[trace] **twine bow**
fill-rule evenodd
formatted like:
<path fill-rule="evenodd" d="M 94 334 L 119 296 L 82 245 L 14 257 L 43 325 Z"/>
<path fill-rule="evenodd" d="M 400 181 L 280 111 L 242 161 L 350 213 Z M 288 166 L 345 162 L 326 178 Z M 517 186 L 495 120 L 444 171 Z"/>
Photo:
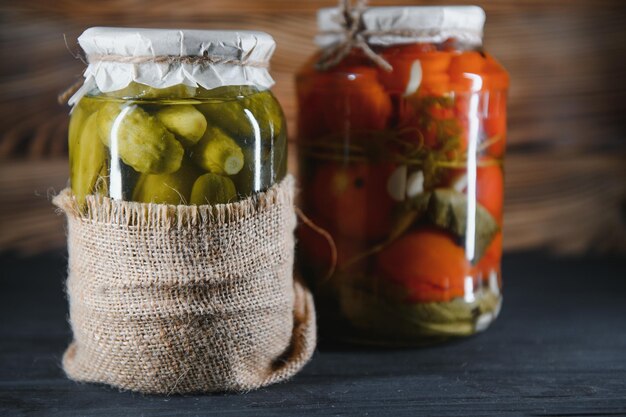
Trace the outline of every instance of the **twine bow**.
<path fill-rule="evenodd" d="M 339 9 L 342 20 L 341 22 L 342 30 L 338 32 L 332 31 L 327 33 L 333 34 L 338 33 L 343 35 L 343 40 L 339 41 L 325 49 L 317 64 L 317 68 L 321 70 L 326 70 L 335 66 L 349 54 L 354 49 L 359 49 L 372 61 L 386 71 L 390 72 L 393 68 L 384 58 L 376 53 L 369 45 L 368 39 L 371 34 L 366 31 L 363 21 L 363 14 L 367 9 L 367 0 L 357 0 L 354 6 L 350 0 L 340 0 Z"/>

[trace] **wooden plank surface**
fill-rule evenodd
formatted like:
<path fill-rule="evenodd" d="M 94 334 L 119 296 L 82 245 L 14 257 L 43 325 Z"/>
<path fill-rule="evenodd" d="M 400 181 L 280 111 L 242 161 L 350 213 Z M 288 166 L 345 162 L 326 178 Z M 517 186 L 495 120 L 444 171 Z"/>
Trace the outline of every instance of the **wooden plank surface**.
<path fill-rule="evenodd" d="M 232 394 L 163 397 L 134 394 L 98 385 L 74 383 L 65 377 L 61 368 L 61 356 L 71 337 L 63 283 L 66 265 L 63 254 L 23 260 L 0 254 L 0 317 L 11 318 L 0 322 L 0 412 L 3 417 L 115 417 L 119 416 L 176 417 L 208 415 L 227 416 L 495 416 L 626 416 L 626 328 L 623 321 L 626 311 L 623 295 L 626 291 L 626 261 L 611 258 L 555 259 L 536 253 L 504 256 L 506 282 L 502 314 L 484 334 L 453 343 L 425 348 L 380 350 L 332 345 L 323 340 L 310 363 L 290 381 L 240 395 Z"/>
<path fill-rule="evenodd" d="M 509 155 L 507 162 L 505 245 L 507 249 L 547 247 L 566 252 L 593 250 L 626 250 L 626 222 L 623 208 L 626 200 L 626 82 L 626 3 L 620 0 L 586 1 L 492 0 L 477 3 L 487 10 L 486 46 L 511 72 Z M 0 209 L 0 249 L 15 248 L 36 250 L 62 242 L 62 229 L 40 242 L 26 230 L 29 223 L 44 225 L 50 208 L 40 200 L 30 199 L 35 191 L 62 185 L 67 172 L 62 159 L 66 153 L 67 108 L 58 106 L 55 95 L 80 76 L 84 65 L 67 50 L 76 51 L 75 38 L 87 27 L 97 25 L 209 28 L 234 28 L 266 30 L 277 39 L 278 48 L 271 68 L 277 83 L 274 90 L 286 112 L 293 137 L 295 133 L 295 104 L 293 74 L 314 51 L 315 11 L 320 7 L 335 5 L 335 1 L 243 0 L 182 0 L 175 3 L 163 0 L 116 0 L 105 2 L 87 2 L 80 0 L 32 0 L 25 2 L 0 1 L 0 60 L 0 162 L 4 176 L 0 181 L 0 194 L 9 204 Z M 406 0 L 379 0 L 373 5 L 416 4 Z M 10 211 L 5 207 L 27 204 L 28 210 Z M 47 228 L 58 227 L 57 218 L 51 216 Z M 442 4 L 442 1 L 425 1 L 420 4 Z M 456 1 L 457 5 L 475 2 Z"/>

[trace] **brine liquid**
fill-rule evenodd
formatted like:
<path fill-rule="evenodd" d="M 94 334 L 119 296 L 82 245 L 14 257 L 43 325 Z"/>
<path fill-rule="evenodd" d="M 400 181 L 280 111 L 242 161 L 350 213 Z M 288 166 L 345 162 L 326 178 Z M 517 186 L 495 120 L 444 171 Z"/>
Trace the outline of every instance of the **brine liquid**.
<path fill-rule="evenodd" d="M 69 135 L 71 186 L 80 203 L 88 194 L 99 193 L 115 199 L 152 203 L 175 204 L 216 204 L 232 202 L 266 189 L 282 179 L 286 173 L 286 129 L 281 109 L 271 93 L 244 86 L 223 87 L 213 90 L 190 89 L 182 85 L 161 91 L 132 83 L 126 90 L 110 94 L 97 94 L 83 97 L 73 111 Z"/>
<path fill-rule="evenodd" d="M 317 225 L 330 233 L 336 249 L 336 263 L 331 244 L 318 232 L 305 226 L 300 226 L 298 245 L 299 265 L 315 292 L 322 330 L 346 338 L 376 344 L 414 344 L 436 339 L 473 334 L 486 328 L 499 312 L 501 302 L 500 285 L 500 265 L 502 238 L 503 157 L 505 136 L 504 92 L 489 92 L 436 95 L 417 95 L 412 98 L 391 94 L 388 103 L 375 87 L 361 86 L 341 91 L 300 92 L 299 166 L 303 211 Z"/>

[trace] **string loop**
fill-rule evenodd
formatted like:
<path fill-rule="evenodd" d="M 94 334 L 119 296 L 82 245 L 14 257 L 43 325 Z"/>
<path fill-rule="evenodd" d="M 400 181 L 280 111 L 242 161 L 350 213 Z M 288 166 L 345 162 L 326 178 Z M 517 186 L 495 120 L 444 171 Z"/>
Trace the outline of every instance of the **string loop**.
<path fill-rule="evenodd" d="M 343 29 L 340 33 L 343 35 L 343 40 L 335 43 L 324 50 L 320 59 L 317 64 L 318 70 L 326 70 L 335 66 L 341 62 L 353 49 L 359 49 L 372 61 L 387 72 L 391 72 L 393 68 L 384 58 L 376 53 L 369 45 L 368 40 L 371 35 L 366 31 L 363 21 L 363 14 L 367 8 L 367 0 L 358 0 L 354 6 L 350 0 L 340 0 L 339 9 L 342 19 L 340 23 Z"/>

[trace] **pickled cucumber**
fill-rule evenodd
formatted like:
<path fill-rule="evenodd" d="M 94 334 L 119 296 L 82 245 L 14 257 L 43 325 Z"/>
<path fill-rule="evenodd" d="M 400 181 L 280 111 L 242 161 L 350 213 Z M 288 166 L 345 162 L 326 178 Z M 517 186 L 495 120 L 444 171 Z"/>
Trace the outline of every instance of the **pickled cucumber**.
<path fill-rule="evenodd" d="M 204 114 L 208 121 L 220 127 L 232 136 L 237 138 L 244 139 L 256 138 L 257 125 L 262 140 L 267 141 L 280 135 L 284 129 L 284 116 L 278 103 L 270 91 L 263 91 L 254 94 L 229 101 L 202 104 L 198 107 Z"/>
<path fill-rule="evenodd" d="M 184 161 L 179 170 L 173 173 L 152 175 L 148 174 L 142 174 L 136 184 L 132 197 L 133 201 L 149 203 L 174 204 L 188 204 L 190 200 L 191 191 L 195 181 L 201 173 L 190 161 Z"/>
<path fill-rule="evenodd" d="M 73 109 L 68 131 L 68 141 L 69 161 L 70 167 L 73 166 L 75 158 L 78 154 L 78 150 L 80 135 L 83 129 L 85 120 L 88 118 L 89 114 L 80 103 Z"/>
<path fill-rule="evenodd" d="M 97 181 L 106 166 L 107 157 L 105 148 L 99 137 L 97 129 L 97 112 L 89 116 L 86 120 L 77 141 L 73 144 L 72 155 L 72 160 L 70 166 L 70 184 L 75 197 L 79 205 L 83 207 L 86 196 L 94 192 Z"/>
<path fill-rule="evenodd" d="M 111 130 L 116 119 L 119 115 L 121 113 L 122 107 L 120 103 L 112 102 L 104 103 L 98 111 L 97 128 L 101 141 L 109 148 L 110 142 Z"/>
<path fill-rule="evenodd" d="M 187 147 L 195 145 L 202 137 L 207 127 L 207 123 L 204 115 L 191 105 L 173 105 L 166 106 L 159 110 L 156 114 L 157 119 L 171 132 L 175 134 L 182 144 Z"/>
<path fill-rule="evenodd" d="M 244 156 L 241 147 L 229 136 L 221 129 L 214 126 L 209 126 L 206 130 L 205 134 L 192 151 L 192 158 L 197 165 L 208 171 L 215 174 L 228 175 L 234 175 L 242 170 L 244 163 Z"/>
<path fill-rule="evenodd" d="M 256 117 L 261 129 L 262 138 L 275 138 L 281 135 L 285 131 L 284 120 L 284 116 L 281 108 L 278 102 L 271 92 L 268 90 L 259 93 L 246 99 L 246 108 Z"/>
<path fill-rule="evenodd" d="M 111 148 L 111 152 L 116 151 L 111 143 L 112 137 L 116 138 L 117 152 L 122 161 L 140 173 L 155 174 L 171 173 L 176 171 L 180 168 L 184 151 L 182 146 L 157 118 L 149 114 L 136 105 L 127 106 L 122 109 L 115 103 L 108 103 L 99 110 L 97 126 L 103 143 Z"/>
<path fill-rule="evenodd" d="M 74 108 L 69 131 L 71 178 L 82 198 L 89 193 L 103 193 L 115 199 L 172 204 L 218 203 L 232 201 L 266 189 L 286 175 L 286 132 L 280 108 L 269 91 L 261 92 L 254 86 L 224 86 L 209 90 L 177 86 L 166 89 L 155 89 L 134 83 L 124 89 L 110 93 L 85 96 Z M 90 145 L 88 150 L 81 147 L 82 136 L 89 134 L 90 139 L 100 139 L 99 149 Z M 93 167 L 93 173 L 86 173 L 89 158 L 97 159 L 99 155 L 105 159 L 105 163 Z M 196 183 L 196 192 L 193 199 L 192 192 Z"/>
<path fill-rule="evenodd" d="M 234 183 L 230 178 L 212 173 L 208 173 L 199 177 L 195 182 L 192 189 L 190 203 L 195 205 L 212 204 L 225 204 L 235 200 L 237 195 Z"/>
<path fill-rule="evenodd" d="M 287 171 L 286 158 L 286 137 L 281 134 L 273 145 L 267 146 L 261 149 L 261 157 L 259 161 L 252 147 L 247 147 L 243 148 L 244 158 L 244 166 L 242 170 L 232 177 L 235 184 L 239 196 L 243 197 L 265 190 L 271 184 L 285 177 Z"/>

